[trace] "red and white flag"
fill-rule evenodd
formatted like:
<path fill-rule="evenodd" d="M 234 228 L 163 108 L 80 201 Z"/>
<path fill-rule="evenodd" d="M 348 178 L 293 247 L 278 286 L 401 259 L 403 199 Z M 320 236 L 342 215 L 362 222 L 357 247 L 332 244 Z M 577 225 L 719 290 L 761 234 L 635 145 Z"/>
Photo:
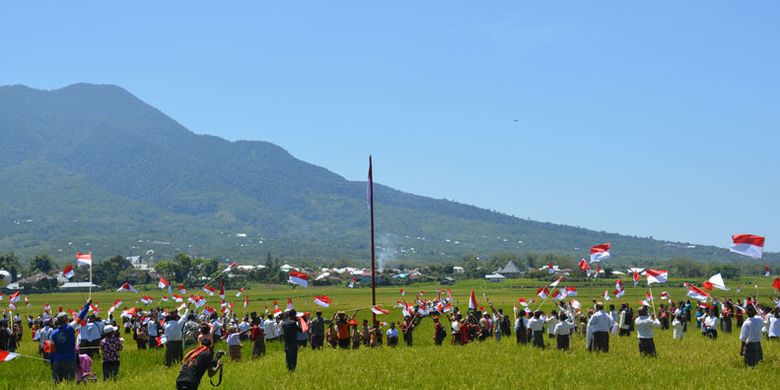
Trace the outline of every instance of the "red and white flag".
<path fill-rule="evenodd" d="M 471 293 L 469 299 L 469 310 L 477 310 L 478 306 L 475 296 L 474 290 L 472 288 Z"/>
<path fill-rule="evenodd" d="M 178 303 L 183 303 L 184 301 L 184 297 L 180 295 L 174 294 L 173 293 L 172 298 L 173 300 Z"/>
<path fill-rule="evenodd" d="M 328 297 L 324 295 L 320 295 L 322 296 L 315 296 L 314 299 L 314 303 L 321 307 L 328 308 L 332 302 L 331 298 Z"/>
<path fill-rule="evenodd" d="M 588 262 L 583 258 L 584 259 L 581 259 L 578 265 L 582 272 L 585 272 L 591 269 L 591 268 Z"/>
<path fill-rule="evenodd" d="M 598 245 L 591 247 L 590 256 L 591 263 L 594 262 L 599 262 L 606 259 L 610 258 L 610 253 L 609 251 L 611 247 L 611 243 L 606 243 Z"/>
<path fill-rule="evenodd" d="M 736 234 L 731 237 L 733 242 L 730 251 L 739 254 L 755 258 L 762 258 L 765 238 L 760 236 L 748 234 Z"/>
<path fill-rule="evenodd" d="M 77 262 L 77 266 L 89 265 L 90 267 L 92 264 L 92 255 L 93 254 L 89 253 L 84 254 L 84 253 L 77 252 L 76 257 Z"/>
<path fill-rule="evenodd" d="M 771 275 L 771 271 L 768 265 L 765 265 L 764 268 L 765 273 L 765 277 L 770 277 Z"/>
<path fill-rule="evenodd" d="M 684 284 L 688 291 L 687 296 L 694 299 L 701 301 L 706 301 L 710 296 L 710 294 L 703 290 L 689 283 Z"/>
<path fill-rule="evenodd" d="M 216 291 L 216 288 L 211 286 L 209 284 L 205 284 L 202 290 L 210 296 L 213 296 Z"/>
<path fill-rule="evenodd" d="M 390 313 L 390 311 L 386 309 L 384 309 L 379 306 L 372 306 L 371 309 L 372 313 L 379 315 L 386 315 Z"/>
<path fill-rule="evenodd" d="M 616 289 L 613 291 L 613 295 L 615 295 L 615 297 L 619 299 L 620 298 L 625 294 L 625 290 L 623 289 L 617 290 L 619 289 Z"/>
<path fill-rule="evenodd" d="M 153 298 L 151 296 L 145 295 L 141 297 L 141 302 L 145 305 L 151 304 L 153 302 Z"/>
<path fill-rule="evenodd" d="M 167 295 L 163 295 L 161 298 L 161 301 L 164 302 L 168 302 L 169 300 L 169 299 Z"/>
<path fill-rule="evenodd" d="M 528 301 L 524 298 L 518 298 L 518 300 L 519 304 L 525 307 L 529 306 L 528 305 Z"/>
<path fill-rule="evenodd" d="M 775 278 L 773 282 L 773 289 L 777 290 L 775 291 L 780 291 L 780 278 Z"/>
<path fill-rule="evenodd" d="M 137 291 L 133 286 L 128 283 L 130 282 L 124 282 L 117 291 L 120 292 L 130 292 L 137 293 Z"/>
<path fill-rule="evenodd" d="M 240 297 L 244 290 L 244 288 L 242 287 L 240 288 L 239 289 L 236 294 L 236 297 Z"/>
<path fill-rule="evenodd" d="M 565 296 L 562 296 L 562 294 L 560 290 L 555 290 L 550 297 L 554 300 L 561 300 L 565 298 Z"/>
<path fill-rule="evenodd" d="M 400 294 L 401 296 L 405 296 L 405 291 L 402 287 L 400 290 Z"/>
<path fill-rule="evenodd" d="M 178 285 L 178 290 L 180 294 L 185 295 L 186 293 L 186 289 L 183 283 Z"/>
<path fill-rule="evenodd" d="M 202 311 L 202 313 L 201 314 L 207 317 L 211 317 L 215 312 L 215 310 L 209 306 L 206 306 Z"/>
<path fill-rule="evenodd" d="M 649 301 L 653 301 L 654 299 L 654 298 L 650 292 L 646 292 L 646 300 Z"/>
<path fill-rule="evenodd" d="M 30 305 L 29 299 L 28 296 L 25 296 L 24 298 L 25 306 L 29 307 Z"/>
<path fill-rule="evenodd" d="M 222 280 L 220 286 L 220 290 L 219 295 L 222 300 L 226 299 L 225 298 L 225 295 L 224 280 Z"/>
<path fill-rule="evenodd" d="M 122 305 L 122 301 L 118 299 L 117 299 L 108 310 L 108 314 L 110 314 L 114 312 L 118 307 Z"/>
<path fill-rule="evenodd" d="M 45 303 L 43 307 L 43 311 L 47 313 L 49 313 L 51 312 L 51 308 L 50 304 L 46 303 Z"/>
<path fill-rule="evenodd" d="M 622 290 L 624 289 L 623 285 L 622 280 L 618 279 L 617 281 L 616 279 L 615 288 L 617 290 Z"/>
<path fill-rule="evenodd" d="M 274 299 L 274 303 L 273 316 L 275 318 L 282 314 L 283 313 L 281 309 L 278 306 L 278 301 Z"/>
<path fill-rule="evenodd" d="M 233 269 L 237 267 L 238 266 L 237 262 L 233 262 L 227 266 L 225 270 L 222 271 L 222 273 L 224 273 L 228 272 Z"/>
<path fill-rule="evenodd" d="M 20 355 L 16 353 L 3 350 L 0 350 L 0 362 L 8 362 L 19 357 Z"/>
<path fill-rule="evenodd" d="M 13 304 L 14 303 L 18 302 L 20 298 L 21 292 L 20 290 L 17 290 L 9 296 L 9 302 Z"/>
<path fill-rule="evenodd" d="M 663 291 L 660 296 L 661 299 L 664 300 L 669 300 L 669 296 L 668 292 L 664 291 Z"/>
<path fill-rule="evenodd" d="M 726 286 L 720 273 L 714 275 L 702 284 L 704 288 L 711 291 L 713 287 L 722 290 L 727 291 L 729 290 Z"/>
<path fill-rule="evenodd" d="M 287 311 L 292 310 L 294 310 L 293 302 L 291 298 L 288 298 L 288 300 L 286 308 Z"/>
<path fill-rule="evenodd" d="M 69 264 L 64 268 L 63 272 L 63 276 L 68 279 L 70 279 L 75 275 L 75 271 L 73 265 Z"/>
<path fill-rule="evenodd" d="M 639 284 L 640 280 L 640 276 L 639 272 L 635 272 L 637 271 L 633 272 L 633 277 L 634 287 L 635 287 Z"/>
<path fill-rule="evenodd" d="M 646 269 L 646 273 L 648 285 L 655 283 L 666 283 L 668 276 L 668 270 L 662 270 Z"/>
<path fill-rule="evenodd" d="M 570 304 L 573 309 L 578 310 L 582 307 L 581 306 L 580 302 L 575 299 L 571 299 Z"/>
<path fill-rule="evenodd" d="M 245 310 L 248 307 L 249 303 L 249 297 L 247 296 L 245 296 L 243 307 Z"/>
<path fill-rule="evenodd" d="M 292 270 L 293 271 L 290 271 L 288 282 L 294 284 L 299 285 L 303 287 L 308 287 L 308 275 L 304 273 Z"/>
<path fill-rule="evenodd" d="M 558 286 L 558 284 L 562 281 L 563 277 L 564 276 L 560 276 L 556 281 L 553 282 L 548 286 L 554 288 Z"/>
<path fill-rule="evenodd" d="M 168 287 L 169 286 L 169 282 L 165 279 L 162 277 L 161 276 L 158 282 L 158 288 L 163 289 Z"/>
<path fill-rule="evenodd" d="M 602 294 L 602 296 L 603 300 L 608 301 L 611 299 L 609 295 L 609 294 L 608 290 L 605 290 Z"/>
<path fill-rule="evenodd" d="M 576 296 L 578 295 L 576 287 L 571 287 L 567 286 L 566 288 L 565 286 L 566 295 L 567 297 L 571 297 Z"/>
<path fill-rule="evenodd" d="M 550 292 L 548 288 L 546 287 L 542 287 L 544 288 L 538 288 L 537 291 L 536 296 L 537 294 L 540 298 L 544 299 L 548 296 Z"/>

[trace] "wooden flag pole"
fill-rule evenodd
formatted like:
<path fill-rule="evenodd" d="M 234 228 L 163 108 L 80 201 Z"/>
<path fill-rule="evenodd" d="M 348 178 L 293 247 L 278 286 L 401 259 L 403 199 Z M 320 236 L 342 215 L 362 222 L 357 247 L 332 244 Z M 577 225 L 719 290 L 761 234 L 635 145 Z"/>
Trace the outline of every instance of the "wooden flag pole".
<path fill-rule="evenodd" d="M 369 169 L 368 174 L 369 196 L 371 239 L 371 270 L 372 292 L 372 306 L 376 306 L 376 293 L 375 289 L 376 285 L 375 280 L 375 266 L 376 262 L 375 251 L 375 235 L 374 212 L 373 185 L 372 162 L 372 156 L 369 154 Z M 376 313 L 372 312 L 372 325 L 376 323 Z"/>

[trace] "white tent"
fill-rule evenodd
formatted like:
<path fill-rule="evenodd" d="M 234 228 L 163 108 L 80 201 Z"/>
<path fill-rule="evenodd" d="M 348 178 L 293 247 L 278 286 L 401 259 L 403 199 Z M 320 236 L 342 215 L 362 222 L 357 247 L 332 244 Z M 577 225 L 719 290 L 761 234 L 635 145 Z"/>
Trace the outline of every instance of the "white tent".
<path fill-rule="evenodd" d="M 492 282 L 501 282 L 501 281 L 506 278 L 504 276 L 497 273 L 492 274 L 486 275 L 485 274 L 485 279 L 486 279 Z"/>

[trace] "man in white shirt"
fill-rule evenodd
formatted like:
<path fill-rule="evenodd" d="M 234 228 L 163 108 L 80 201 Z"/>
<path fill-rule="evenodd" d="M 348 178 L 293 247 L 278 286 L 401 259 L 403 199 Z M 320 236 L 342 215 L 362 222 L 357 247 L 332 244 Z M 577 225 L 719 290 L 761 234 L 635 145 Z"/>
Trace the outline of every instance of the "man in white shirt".
<path fill-rule="evenodd" d="M 598 301 L 595 305 L 596 312 L 589 319 L 586 330 L 586 341 L 589 351 L 609 352 L 609 331 L 613 324 L 611 317 L 603 311 L 603 303 Z"/>
<path fill-rule="evenodd" d="M 646 356 L 657 357 L 653 338 L 654 334 L 653 327 L 661 327 L 660 321 L 653 316 L 649 316 L 647 306 L 641 306 L 638 310 L 638 316 L 635 322 L 639 344 L 639 351 L 641 356 Z"/>
<path fill-rule="evenodd" d="M 273 315 L 268 314 L 262 324 L 262 325 L 266 341 L 270 341 L 276 339 L 276 333 L 275 328 L 276 324 L 272 316 Z"/>
<path fill-rule="evenodd" d="M 774 307 L 773 312 L 768 315 L 769 319 L 768 334 L 768 339 L 774 340 L 780 338 L 780 307 Z"/>
<path fill-rule="evenodd" d="M 93 314 L 88 317 L 88 321 L 83 330 L 79 334 L 80 340 L 81 340 L 79 345 L 81 353 L 87 354 L 91 357 L 96 354 L 99 354 L 99 344 L 103 336 L 101 329 L 98 325 L 96 316 Z"/>
<path fill-rule="evenodd" d="M 178 311 L 174 311 L 167 316 L 163 328 L 163 332 L 165 340 L 165 354 L 164 363 L 166 367 L 170 367 L 176 362 L 181 362 L 183 358 L 183 329 L 188 319 L 189 313 L 189 302 L 183 316 L 179 317 Z"/>
<path fill-rule="evenodd" d="M 556 335 L 557 349 L 562 350 L 568 350 L 570 343 L 570 335 L 573 328 L 574 330 L 574 324 L 572 319 L 567 318 L 566 314 L 562 312 L 554 328 L 554 334 Z"/>
<path fill-rule="evenodd" d="M 157 313 L 153 312 L 151 315 L 151 319 L 147 326 L 147 330 L 149 337 L 149 348 L 157 348 L 158 346 L 157 339 L 159 335 L 158 325 L 157 318 Z"/>
<path fill-rule="evenodd" d="M 705 334 L 708 338 L 715 339 L 717 338 L 717 331 L 719 320 L 715 314 L 713 309 L 709 309 L 707 315 L 706 315 L 702 324 Z"/>
<path fill-rule="evenodd" d="M 548 337 L 551 338 L 555 337 L 555 332 L 554 330 L 556 325 L 558 321 L 557 316 L 558 318 L 558 314 L 557 311 L 553 310 L 552 312 L 551 310 L 551 315 L 547 318 L 546 323 L 547 321 L 547 329 Z"/>
<path fill-rule="evenodd" d="M 533 318 L 530 319 L 528 323 L 528 327 L 532 333 L 533 346 L 544 349 L 545 346 L 543 336 L 543 332 L 546 319 L 541 310 L 536 310 L 533 315 Z"/>
<path fill-rule="evenodd" d="M 763 354 L 761 344 L 761 331 L 763 322 L 760 317 L 756 317 L 756 310 L 753 304 L 749 304 L 746 309 L 747 317 L 742 326 L 740 334 L 741 346 L 740 355 L 744 356 L 745 364 L 749 367 L 756 366 L 763 358 Z"/>

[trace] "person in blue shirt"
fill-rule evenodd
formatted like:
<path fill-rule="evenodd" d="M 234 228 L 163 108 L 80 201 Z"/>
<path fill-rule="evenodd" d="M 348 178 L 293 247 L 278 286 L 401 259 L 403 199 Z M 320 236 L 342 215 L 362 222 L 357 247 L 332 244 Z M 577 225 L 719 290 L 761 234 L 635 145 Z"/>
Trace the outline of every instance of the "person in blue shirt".
<path fill-rule="evenodd" d="M 63 312 L 58 313 L 56 317 L 56 327 L 52 332 L 49 337 L 51 341 L 52 351 L 50 359 L 52 371 L 52 377 L 55 384 L 61 382 L 62 380 L 71 381 L 75 380 L 77 364 L 76 341 L 76 331 L 80 326 L 80 322 L 83 321 L 87 314 L 92 299 L 89 299 L 79 313 L 78 318 L 69 323 L 67 313 Z"/>

